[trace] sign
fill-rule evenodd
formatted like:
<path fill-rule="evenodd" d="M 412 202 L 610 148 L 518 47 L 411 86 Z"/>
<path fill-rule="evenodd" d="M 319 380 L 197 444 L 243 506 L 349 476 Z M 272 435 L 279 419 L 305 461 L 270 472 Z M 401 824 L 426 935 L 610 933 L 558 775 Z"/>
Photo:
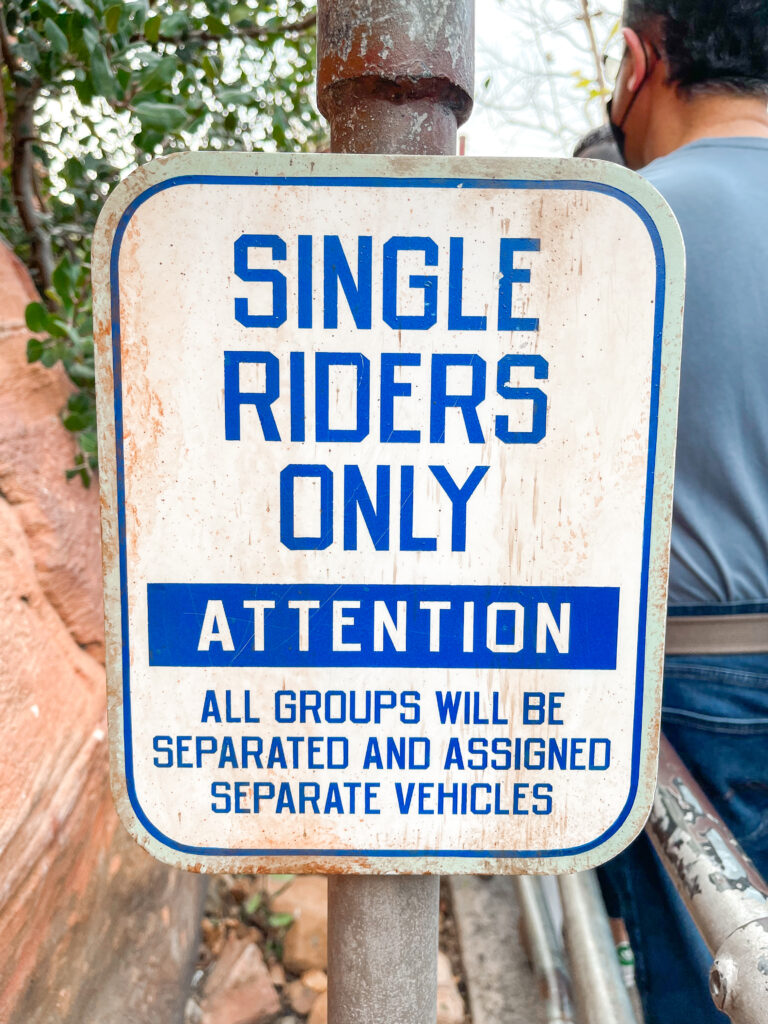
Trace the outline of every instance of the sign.
<path fill-rule="evenodd" d="M 589 162 L 199 154 L 159 160 L 129 176 L 105 204 L 94 245 L 112 781 L 119 814 L 135 838 L 162 861 L 211 871 L 388 872 L 557 872 L 584 868 L 613 856 L 640 831 L 652 801 L 657 751 L 683 279 L 683 249 L 673 215 L 650 185 L 619 167 Z"/>

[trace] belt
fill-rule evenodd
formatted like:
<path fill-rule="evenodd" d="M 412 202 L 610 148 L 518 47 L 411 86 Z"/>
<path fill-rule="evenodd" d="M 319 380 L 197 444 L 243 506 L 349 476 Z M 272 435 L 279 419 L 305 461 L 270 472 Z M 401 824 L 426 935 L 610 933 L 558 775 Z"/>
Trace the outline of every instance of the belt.
<path fill-rule="evenodd" d="M 739 654 L 768 653 L 768 613 L 685 616 L 676 616 L 667 618 L 666 643 L 666 655 L 705 654 Z"/>

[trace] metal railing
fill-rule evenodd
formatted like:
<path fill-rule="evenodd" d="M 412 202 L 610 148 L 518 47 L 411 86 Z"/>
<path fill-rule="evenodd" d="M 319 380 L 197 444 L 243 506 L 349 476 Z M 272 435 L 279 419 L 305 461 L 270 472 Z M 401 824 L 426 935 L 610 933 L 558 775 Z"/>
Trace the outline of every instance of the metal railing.
<path fill-rule="evenodd" d="M 520 906 L 526 952 L 544 1001 L 547 1024 L 574 1024 L 570 975 L 560 940 L 548 906 L 541 878 L 537 876 L 517 876 L 515 880 L 516 893 Z"/>
<path fill-rule="evenodd" d="M 662 736 L 657 789 L 653 807 L 646 830 L 666 870 L 684 901 L 692 919 L 715 958 L 710 977 L 710 990 L 716 1006 L 730 1017 L 733 1024 L 765 1024 L 768 1019 L 768 887 L 714 808 L 704 795 L 668 741 Z"/>
<path fill-rule="evenodd" d="M 657 790 L 646 832 L 715 960 L 710 973 L 710 990 L 715 1004 L 735 1024 L 768 1024 L 768 887 L 669 743 L 662 736 Z M 540 876 L 520 876 L 516 881 L 528 957 L 544 998 L 547 1024 L 642 1024 L 642 1013 L 633 1004 L 622 976 L 609 923 L 595 873 L 590 871 L 558 878 L 564 945 L 551 914 Z"/>
<path fill-rule="evenodd" d="M 563 918 L 562 939 L 554 922 L 544 889 L 546 881 L 538 876 L 521 876 L 515 879 L 527 954 L 544 1000 L 547 1024 L 639 1024 L 622 975 L 610 926 L 594 870 L 558 877 L 559 900 Z"/>

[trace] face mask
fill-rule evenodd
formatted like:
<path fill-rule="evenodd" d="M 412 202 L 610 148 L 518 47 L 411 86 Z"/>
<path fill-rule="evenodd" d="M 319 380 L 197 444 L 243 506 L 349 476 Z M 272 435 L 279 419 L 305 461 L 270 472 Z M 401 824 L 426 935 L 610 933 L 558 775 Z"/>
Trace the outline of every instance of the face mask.
<path fill-rule="evenodd" d="M 623 117 L 619 123 L 615 123 L 612 116 L 613 104 L 613 96 L 606 106 L 611 130 L 618 149 L 624 163 L 626 164 L 626 135 L 624 127 L 635 103 L 649 77 L 649 64 L 648 55 L 645 47 L 645 43 L 641 40 L 643 50 L 645 58 L 645 71 L 643 79 L 632 97 Z"/>
<path fill-rule="evenodd" d="M 623 162 L 626 165 L 626 134 L 623 126 L 626 120 L 626 114 L 620 124 L 615 123 L 612 116 L 613 104 L 613 98 L 607 102 L 607 110 L 609 121 L 609 126 Z"/>

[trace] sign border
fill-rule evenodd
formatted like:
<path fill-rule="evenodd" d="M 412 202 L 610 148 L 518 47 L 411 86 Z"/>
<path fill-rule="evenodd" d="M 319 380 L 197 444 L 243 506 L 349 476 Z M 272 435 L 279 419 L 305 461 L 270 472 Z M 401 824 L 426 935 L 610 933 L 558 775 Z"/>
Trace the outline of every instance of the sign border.
<path fill-rule="evenodd" d="M 647 712 L 661 684 L 660 634 L 662 655 L 666 585 L 650 587 L 668 550 L 671 507 L 671 469 L 662 464 L 674 451 L 674 418 L 670 430 L 669 389 L 676 386 L 680 352 L 682 309 L 682 241 L 669 208 L 649 184 L 625 169 L 590 161 L 334 157 L 234 154 L 183 154 L 152 163 L 129 177 L 111 196 L 100 219 L 94 243 L 97 295 L 104 294 L 104 256 L 108 254 L 108 324 L 97 299 L 97 327 L 102 361 L 105 341 L 109 344 L 111 386 L 105 396 L 103 371 L 98 373 L 101 452 L 110 444 L 114 457 L 114 484 L 104 510 L 105 599 L 109 637 L 110 731 L 119 723 L 121 742 L 117 765 L 112 757 L 111 776 L 118 810 L 132 834 L 157 857 L 159 848 L 182 855 L 184 865 L 210 870 L 244 869 L 243 861 L 269 859 L 269 870 L 283 870 L 278 861 L 326 858 L 366 863 L 364 870 L 410 870 L 381 866 L 383 861 L 452 861 L 451 870 L 470 871 L 473 867 L 455 867 L 456 863 L 505 862 L 504 871 L 521 870 L 574 870 L 574 862 L 597 863 L 607 858 L 593 855 L 616 845 L 639 804 L 645 808 L 634 834 L 638 833 L 650 809 L 648 786 L 639 785 L 644 752 L 657 757 L 659 720 L 650 723 L 656 735 L 648 735 Z M 187 184 L 206 185 L 466 189 L 590 191 L 617 199 L 639 216 L 649 233 L 656 258 L 656 281 L 651 392 L 637 660 L 635 675 L 631 776 L 628 796 L 618 817 L 601 835 L 579 846 L 553 850 L 505 850 L 281 849 L 198 847 L 176 842 L 156 828 L 141 807 L 133 774 L 123 436 L 119 278 L 120 245 L 131 218 L 144 203 L 159 192 Z M 212 168 L 247 161 L 250 173 L 225 173 Z M 433 174 L 438 165 L 449 165 L 454 174 Z M 115 585 L 119 604 L 119 619 L 115 619 Z M 211 860 L 226 862 L 226 867 L 211 867 Z M 382 163 L 389 165 L 390 174 L 381 175 Z M 204 162 L 214 171 L 201 173 Z M 667 224 L 657 222 L 666 213 Z"/>

